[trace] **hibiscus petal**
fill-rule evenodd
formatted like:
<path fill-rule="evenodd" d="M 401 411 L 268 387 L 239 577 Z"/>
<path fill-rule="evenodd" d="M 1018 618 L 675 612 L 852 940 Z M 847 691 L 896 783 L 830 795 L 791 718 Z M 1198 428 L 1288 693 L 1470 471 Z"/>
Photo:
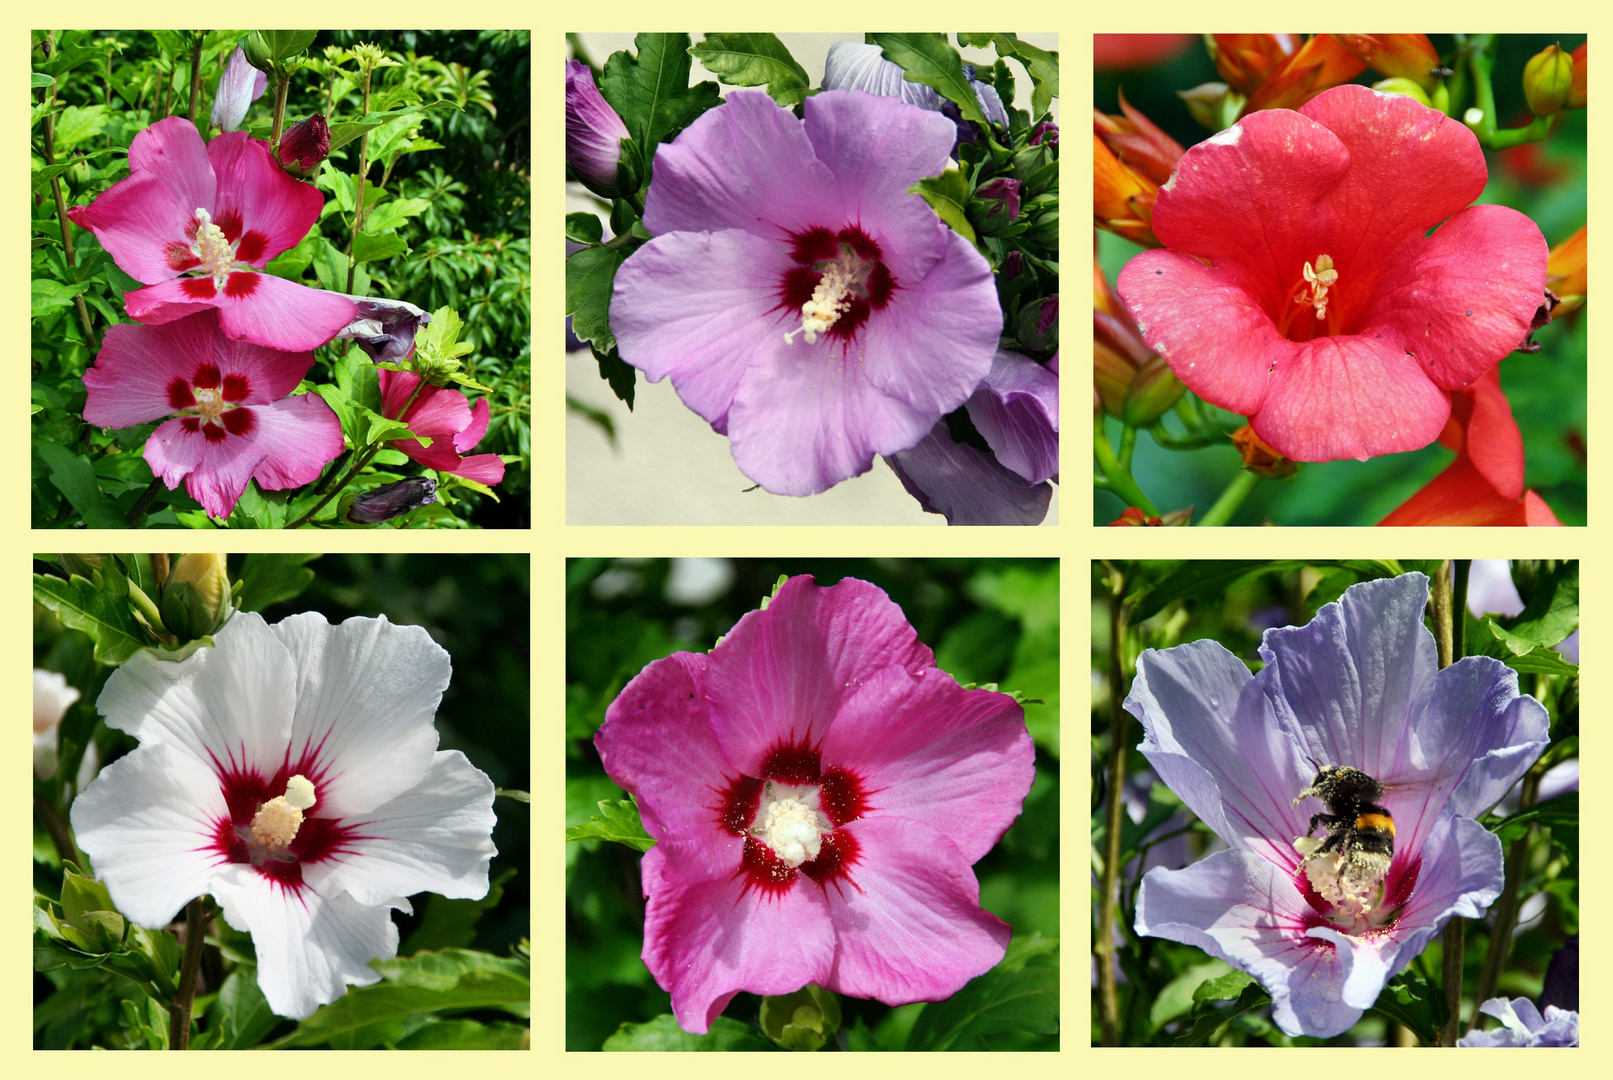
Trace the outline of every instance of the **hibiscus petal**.
<path fill-rule="evenodd" d="M 884 458 L 909 494 L 918 500 L 924 511 L 944 515 L 949 525 L 1038 525 L 1046 518 L 1052 495 L 1051 483 L 1030 484 L 1000 464 L 996 458 L 969 445 L 954 442 L 944 421 L 940 421 L 915 446 Z"/>
<path fill-rule="evenodd" d="M 317 393 L 287 397 L 255 412 L 258 422 L 251 436 L 266 452 L 252 473 L 260 488 L 274 490 L 297 487 L 317 479 L 326 464 L 335 459 L 345 446 L 339 419 L 331 408 Z"/>
<path fill-rule="evenodd" d="M 830 589 L 817 588 L 808 575 L 787 580 L 765 610 L 746 613 L 712 652 L 705 682 L 713 728 L 727 760 L 750 776 L 761 776 L 766 755 L 784 743 L 819 747 L 853 685 L 880 668 L 894 665 L 916 672 L 933 666 L 933 654 L 921 643 L 899 607 L 875 586 L 849 577 Z"/>
<path fill-rule="evenodd" d="M 943 1000 L 1003 960 L 1012 932 L 1008 925 L 979 907 L 979 886 L 967 857 L 942 833 L 921 821 L 876 815 L 865 817 L 843 826 L 857 841 L 863 856 L 850 870 L 851 887 L 839 885 L 823 891 L 838 946 L 834 969 L 825 987 L 854 997 L 872 997 L 890 1005 Z"/>
<path fill-rule="evenodd" d="M 229 822 L 229 811 L 212 771 L 174 746 L 151 745 L 139 748 L 102 769 L 97 778 L 73 803 L 70 818 L 80 847 L 91 858 L 97 877 L 107 886 L 119 911 L 137 924 L 150 928 L 166 926 L 189 900 L 209 891 L 219 858 L 214 833 L 216 822 Z M 114 679 L 131 665 L 126 664 L 113 674 Z"/>
<path fill-rule="evenodd" d="M 218 194 L 213 216 L 216 222 L 239 216 L 243 236 L 255 232 L 262 240 L 241 243 L 241 258 L 260 268 L 271 258 L 299 244 L 318 220 L 324 204 L 324 194 L 312 185 L 292 178 L 273 158 L 266 142 L 250 138 L 244 131 L 221 135 L 207 144 L 207 156 L 217 177 Z"/>
<path fill-rule="evenodd" d="M 258 982 L 271 1009 L 278 1015 L 300 1020 L 344 994 L 348 985 L 370 985 L 380 980 L 380 973 L 368 965 L 372 959 L 389 959 L 396 955 L 399 933 L 389 914 L 393 906 L 408 911 L 407 902 L 401 898 L 379 906 L 365 906 L 345 894 L 327 899 L 304 885 L 290 889 L 264 876 L 250 865 L 230 864 L 220 868 L 212 890 L 230 927 L 251 933 L 258 966 Z"/>
<path fill-rule="evenodd" d="M 822 746 L 823 767 L 841 766 L 858 775 L 872 795 L 873 812 L 928 822 L 947 821 L 947 833 L 970 865 L 984 856 L 1001 838 L 1018 815 L 1035 774 L 1031 741 L 1025 726 L 1023 709 L 1008 695 L 986 690 L 965 690 L 948 674 L 932 668 L 915 674 L 898 667 L 882 669 L 865 677 L 846 699 Z"/>
<path fill-rule="evenodd" d="M 496 820 L 492 807 L 494 788 L 491 780 L 458 751 L 438 751 L 421 783 L 370 813 L 341 823 L 351 833 L 326 859 L 301 861 L 304 880 L 322 896 L 331 897 L 346 892 L 363 905 L 385 904 L 394 897 L 428 891 L 452 898 L 480 898 L 488 892 L 488 863 L 496 851 L 490 836 Z"/>
<path fill-rule="evenodd" d="M 1057 476 L 1059 469 L 1058 432 L 1058 402 L 1059 382 L 1057 374 L 1026 356 L 998 350 L 985 381 L 966 403 L 971 421 L 991 447 L 998 461 L 1032 484 Z"/>
<path fill-rule="evenodd" d="M 469 422 L 453 437 L 453 448 L 461 454 L 475 447 L 486 433 L 490 419 L 491 408 L 488 399 L 480 398 L 471 406 Z"/>
<path fill-rule="evenodd" d="M 296 713 L 287 758 L 289 771 L 307 776 L 315 784 L 322 816 L 343 817 L 367 814 L 422 782 L 438 745 L 433 716 L 452 673 L 448 655 L 420 626 L 398 626 L 384 618 L 351 618 L 333 627 L 318 613 L 302 613 L 279 622 L 271 629 L 293 657 L 296 669 Z"/>
<path fill-rule="evenodd" d="M 205 434 L 205 429 L 188 430 L 183 419 L 175 418 L 160 425 L 148 439 L 143 452 L 148 464 L 172 491 L 183 480 L 188 493 L 200 503 L 209 516 L 222 521 L 229 517 L 253 473 L 266 456 L 269 448 L 253 439 L 230 435 L 216 441 Z M 256 419 L 263 407 L 249 406 L 240 410 Z"/>
<path fill-rule="evenodd" d="M 163 324 L 213 307 L 218 310 L 224 335 L 287 352 L 308 352 L 324 344 L 351 320 L 356 306 L 340 294 L 319 290 L 264 273 L 239 271 L 232 275 L 230 289 L 238 290 L 235 296 L 216 292 L 210 279 L 180 278 L 153 284 L 126 294 L 125 303 L 129 316 L 147 324 Z"/>
<path fill-rule="evenodd" d="M 790 993 L 813 981 L 830 987 L 835 958 L 835 938 L 820 889 L 804 882 L 765 897 L 747 889 L 748 875 L 735 875 L 730 867 L 710 867 L 700 853 L 660 843 L 646 854 L 641 865 L 646 899 L 643 960 L 657 982 L 671 993 L 674 1014 L 683 1030 L 701 1035 L 739 990 L 763 995 Z"/>
<path fill-rule="evenodd" d="M 169 178 L 164 173 L 137 173 L 115 184 L 87 206 L 68 207 L 68 218 L 80 227 L 92 231 L 120 269 L 147 285 L 165 281 L 179 273 L 178 266 L 195 260 L 186 241 L 186 228 L 194 219 L 194 210 L 177 201 Z"/>
<path fill-rule="evenodd" d="M 463 458 L 455 465 L 447 469 L 438 470 L 489 486 L 495 486 L 503 480 L 505 473 L 505 463 L 498 454 L 482 454 Z"/>
<path fill-rule="evenodd" d="M 657 148 L 654 160 L 654 182 L 645 199 L 644 225 L 654 237 L 675 231 L 704 232 L 737 229 L 765 237 L 775 246 L 791 231 L 841 223 L 839 198 L 831 170 L 817 158 L 800 122 L 761 91 L 732 91 L 722 107 L 706 111 L 672 141 Z M 732 267 L 725 272 L 741 277 Z"/>

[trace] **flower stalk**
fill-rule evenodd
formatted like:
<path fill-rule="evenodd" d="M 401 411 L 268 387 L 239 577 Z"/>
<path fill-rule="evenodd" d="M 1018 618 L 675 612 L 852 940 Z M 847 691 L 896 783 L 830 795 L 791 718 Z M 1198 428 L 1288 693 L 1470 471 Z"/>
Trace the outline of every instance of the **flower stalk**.
<path fill-rule="evenodd" d="M 339 482 L 331 486 L 312 508 L 292 522 L 287 525 L 287 529 L 298 528 L 310 522 L 316 514 L 351 483 L 359 473 L 387 444 L 387 439 L 373 444 L 354 454 L 347 472 Z M 428 383 L 423 378 L 418 381 L 398 416 L 402 417 L 414 403 L 421 391 Z"/>
<path fill-rule="evenodd" d="M 207 897 L 197 897 L 189 902 L 186 909 L 186 936 L 178 986 L 173 1002 L 169 1005 L 170 1015 L 169 1049 L 188 1050 L 192 1008 L 199 978 L 201 959 L 209 913 Z"/>
<path fill-rule="evenodd" d="M 1199 526 L 1224 526 L 1236 512 L 1261 478 L 1255 473 L 1245 470 L 1240 470 L 1199 522 Z"/>
<path fill-rule="evenodd" d="M 1094 426 L 1094 451 L 1102 474 L 1095 478 L 1096 486 L 1112 491 L 1129 504 L 1142 510 L 1149 516 L 1160 516 L 1152 503 L 1139 487 L 1127 468 L 1119 462 L 1108 440 L 1100 417 Z"/>
<path fill-rule="evenodd" d="M 1114 563 L 1106 563 L 1109 590 L 1110 642 L 1108 676 L 1111 700 L 1108 801 L 1098 932 L 1094 941 L 1100 991 L 1100 1021 L 1104 1046 L 1119 1044 L 1118 1000 L 1115 974 L 1114 937 L 1116 926 L 1117 893 L 1121 859 L 1121 835 L 1127 743 L 1126 733 L 1130 718 L 1123 706 L 1123 696 L 1119 693 L 1123 677 L 1123 650 L 1126 637 L 1125 574 Z"/>

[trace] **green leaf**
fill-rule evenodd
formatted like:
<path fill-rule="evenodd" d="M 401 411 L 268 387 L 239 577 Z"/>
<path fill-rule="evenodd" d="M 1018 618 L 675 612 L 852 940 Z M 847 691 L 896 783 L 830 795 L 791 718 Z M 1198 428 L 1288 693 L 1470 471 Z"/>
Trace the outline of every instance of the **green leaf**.
<path fill-rule="evenodd" d="M 601 242 L 603 235 L 603 225 L 597 215 L 589 212 L 578 212 L 565 215 L 565 235 L 568 240 L 585 245 L 595 245 Z M 35 187 L 39 186 L 36 180 Z"/>
<path fill-rule="evenodd" d="M 1546 580 L 1534 582 L 1526 609 L 1511 621 L 1509 630 L 1514 639 L 1541 646 L 1554 646 L 1570 636 L 1579 626 L 1579 569 L 1577 561 L 1559 564 Z"/>
<path fill-rule="evenodd" d="M 1538 647 L 1523 655 L 1519 656 L 1507 656 L 1502 658 L 1504 663 L 1520 674 L 1537 674 L 1571 676 L 1578 677 L 1579 668 L 1565 657 L 1551 649 L 1543 647 Z"/>
<path fill-rule="evenodd" d="M 258 984 L 255 965 L 243 965 L 228 975 L 220 989 L 215 1011 L 220 1015 L 218 1049 L 246 1049 L 256 1045 L 276 1027 L 280 1020 L 271 1010 Z"/>
<path fill-rule="evenodd" d="M 636 57 L 624 51 L 613 54 L 607 62 L 598 86 L 602 95 L 624 121 L 639 159 L 639 173 L 648 183 L 649 165 L 659 144 L 670 139 L 707 109 L 721 103 L 719 84 L 705 81 L 690 87 L 690 36 L 685 33 L 639 33 L 635 38 Z"/>
<path fill-rule="evenodd" d="M 475 1009 L 498 1009 L 523 1018 L 530 1013 L 530 962 L 525 956 L 497 957 L 483 952 L 459 949 L 447 949 L 371 964 L 383 975 L 380 984 L 354 988 L 301 1023 L 295 1032 L 268 1045 L 274 1048 L 317 1046 L 364 1027 L 413 1014 Z"/>
<path fill-rule="evenodd" d="M 519 1025 L 504 1023 L 483 1024 L 470 1020 L 444 1020 L 427 1023 L 394 1044 L 396 1049 L 422 1050 L 522 1050 L 529 1029 Z"/>
<path fill-rule="evenodd" d="M 117 666 L 153 641 L 136 619 L 127 599 L 111 595 L 95 583 L 78 576 L 66 581 L 56 577 L 33 575 L 33 600 L 55 613 L 64 626 L 85 632 L 95 643 L 94 657 L 97 662 L 109 666 Z"/>
<path fill-rule="evenodd" d="M 603 800 L 598 803 L 600 813 L 582 824 L 566 828 L 567 842 L 583 840 L 605 840 L 623 844 L 641 852 L 648 851 L 656 843 L 643 828 L 640 816 L 634 803 L 628 800 Z"/>
<path fill-rule="evenodd" d="M 603 1043 L 602 1050 L 610 1051 L 771 1051 L 775 1046 L 759 1032 L 729 1017 L 720 1016 L 712 1022 L 706 1035 L 692 1035 L 682 1030 L 673 1016 L 664 1014 L 647 1023 L 639 1024 L 625 1023 Z"/>
<path fill-rule="evenodd" d="M 362 263 L 406 255 L 410 252 L 410 248 L 402 238 L 391 232 L 378 233 L 365 231 L 358 234 L 353 238 L 353 257 L 356 262 Z"/>
<path fill-rule="evenodd" d="M 1194 995 L 1195 1006 L 1190 1015 L 1191 1027 L 1171 1045 L 1178 1046 L 1203 1046 L 1227 1023 L 1242 1013 L 1269 1004 L 1270 998 L 1262 988 L 1242 972 L 1231 972 L 1226 976 L 1206 982 Z M 1242 986 L 1229 1012 L 1214 1007 L 1213 1002 L 1229 995 L 1233 986 Z"/>
<path fill-rule="evenodd" d="M 235 527 L 247 523 L 257 529 L 281 529 L 289 519 L 287 507 L 291 493 L 282 491 L 265 492 L 254 482 L 249 482 L 238 500 L 229 520 Z"/>
<path fill-rule="evenodd" d="M 430 208 L 429 200 L 411 197 L 412 198 L 393 199 L 380 205 L 367 215 L 364 225 L 366 231 L 379 233 L 397 228 Z"/>
<path fill-rule="evenodd" d="M 314 41 L 317 36 L 317 30 L 264 30 L 254 32 L 250 35 L 258 49 L 258 54 L 269 60 L 282 62 L 306 50 Z"/>
<path fill-rule="evenodd" d="M 968 182 L 960 171 L 949 169 L 937 177 L 922 179 L 908 191 L 922 197 L 949 227 L 972 244 L 977 242 L 976 234 L 965 213 L 965 208 L 969 195 Z"/>
<path fill-rule="evenodd" d="M 110 119 L 108 108 L 104 103 L 85 107 L 67 106 L 57 117 L 55 124 L 55 142 L 58 155 L 78 144 L 101 134 Z"/>
<path fill-rule="evenodd" d="M 809 75 L 773 33 L 707 33 L 702 42 L 691 49 L 691 54 L 726 84 L 747 87 L 766 85 L 768 93 L 781 107 L 792 108 L 803 100 L 810 86 Z"/>
<path fill-rule="evenodd" d="M 417 105 L 367 114 L 355 120 L 330 125 L 329 150 L 333 151 L 401 116 L 450 109 L 462 111 L 456 102 L 446 99 L 441 99 L 422 105 Z"/>
<path fill-rule="evenodd" d="M 964 74 L 961 60 L 957 52 L 941 38 L 932 34 L 876 33 L 870 35 L 874 43 L 881 47 L 884 57 L 901 67 L 909 80 L 928 86 L 956 105 L 964 118 L 988 126 L 973 88 Z"/>
<path fill-rule="evenodd" d="M 1013 972 L 999 967 L 973 980 L 948 1000 L 927 1005 L 910 1031 L 906 1049 L 972 1051 L 993 1049 L 991 1037 L 1008 1033 L 1056 1034 L 1059 1029 L 1059 969 L 1055 963 L 1039 962 Z"/>
<path fill-rule="evenodd" d="M 428 894 L 419 925 L 400 948 L 401 955 L 411 955 L 422 951 L 454 947 L 469 947 L 475 938 L 475 928 L 483 912 L 494 909 L 502 899 L 504 884 L 516 875 L 516 869 L 510 866 L 490 882 L 489 891 L 480 899 L 452 899 L 436 894 Z"/>
<path fill-rule="evenodd" d="M 1412 1031 L 1424 1046 L 1436 1046 L 1448 1012 L 1442 989 L 1413 976 L 1409 971 L 1396 976 L 1381 992 L 1372 1009 L 1403 1025 Z"/>
<path fill-rule="evenodd" d="M 271 606 L 297 597 L 314 581 L 315 573 L 305 565 L 316 558 L 317 554 L 252 553 L 245 556 L 239 576 L 241 587 L 236 604 L 242 611 L 261 611 Z"/>
<path fill-rule="evenodd" d="M 1014 33 L 959 33 L 958 38 L 960 45 L 976 47 L 994 46 L 999 56 L 1017 59 L 1026 69 L 1033 81 L 1032 118 L 1037 118 L 1047 111 L 1052 99 L 1059 96 L 1059 72 L 1058 53 L 1044 50 L 1020 40 Z M 1005 97 L 1005 105 L 1011 102 Z"/>
<path fill-rule="evenodd" d="M 1550 828 L 1558 828 L 1564 826 L 1577 827 L 1580 822 L 1580 808 L 1579 791 L 1568 792 L 1509 815 L 1505 818 L 1493 821 L 1486 819 L 1485 824 L 1493 830 L 1504 843 L 1509 843 L 1519 837 L 1531 823 Z"/>
<path fill-rule="evenodd" d="M 52 85 L 56 81 L 53 77 L 34 71 L 31 75 L 31 89 L 35 89 Z"/>
<path fill-rule="evenodd" d="M 608 351 L 614 347 L 614 338 L 609 327 L 609 308 L 615 274 L 626 256 L 618 249 L 606 247 L 593 247 L 578 251 L 566 259 L 566 285 L 565 314 L 572 316 L 572 331 L 581 341 L 592 342 L 600 351 Z"/>
<path fill-rule="evenodd" d="M 63 446 L 47 440 L 34 443 L 35 452 L 48 469 L 48 478 L 81 516 L 87 517 L 92 514 L 102 501 L 102 495 L 92 466 L 89 461 Z"/>
<path fill-rule="evenodd" d="M 598 366 L 601 378 L 605 379 L 615 395 L 632 411 L 635 397 L 636 369 L 627 364 L 613 348 L 607 352 L 593 346 L 592 352 Z"/>
<path fill-rule="evenodd" d="M 93 282 L 85 282 L 69 285 L 45 278 L 36 278 L 31 281 L 31 303 L 30 318 L 37 318 L 72 305 L 74 297 L 92 288 Z"/>

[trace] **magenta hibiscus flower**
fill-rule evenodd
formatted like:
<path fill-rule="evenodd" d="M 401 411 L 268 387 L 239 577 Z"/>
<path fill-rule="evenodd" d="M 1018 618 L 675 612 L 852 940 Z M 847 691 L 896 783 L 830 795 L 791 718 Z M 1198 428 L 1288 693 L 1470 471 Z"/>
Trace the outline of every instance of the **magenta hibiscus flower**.
<path fill-rule="evenodd" d="M 183 480 L 187 491 L 214 519 L 227 520 L 250 478 L 264 489 L 294 488 L 312 481 L 345 447 L 340 422 L 329 406 L 317 394 L 290 396 L 314 362 L 311 352 L 284 352 L 233 339 L 220 332 L 218 312 L 206 311 L 160 325 L 119 324 L 109 327 L 93 366 L 83 376 L 88 392 L 84 413 L 86 422 L 104 427 L 125 428 L 173 416 L 154 431 L 143 448 L 146 461 L 172 490 Z"/>
<path fill-rule="evenodd" d="M 1003 959 L 1011 928 L 980 908 L 978 883 L 971 869 L 1013 823 L 1034 776 L 1033 751 L 1020 706 L 1005 693 L 964 689 L 939 668 L 895 604 L 878 587 L 850 578 L 827 590 L 798 576 L 784 583 L 764 609 L 746 614 L 709 654 L 677 653 L 647 666 L 612 703 L 595 741 L 609 775 L 636 797 L 646 830 L 657 842 L 642 861 L 646 910 L 643 961 L 671 998 L 677 1021 L 688 1032 L 703 1033 L 736 993 L 785 994 L 813 982 L 840 993 L 897 1004 L 944 999 Z"/>
<path fill-rule="evenodd" d="M 120 268 L 146 285 L 124 297 L 129 317 L 151 324 L 166 323 L 209 307 L 217 309 L 225 336 L 299 353 L 321 346 L 356 317 L 352 300 L 260 272 L 269 259 L 300 243 L 319 218 L 324 196 L 313 186 L 293 179 L 274 161 L 266 142 L 235 131 L 204 144 L 193 123 L 182 117 L 169 117 L 136 134 L 129 151 L 130 174 L 86 206 L 67 209 L 71 221 L 93 232 Z"/>
<path fill-rule="evenodd" d="M 1408 98 L 1349 84 L 1324 92 L 1298 110 L 1261 110 L 1186 152 L 1157 199 L 1152 228 L 1167 250 L 1143 252 L 1120 272 L 1119 290 L 1149 343 L 1188 387 L 1210 403 L 1248 416 L 1256 434 L 1289 459 L 1321 461 L 1414 450 L 1435 440 L 1451 413 L 1450 392 L 1471 384 L 1523 341 L 1542 299 L 1548 247 L 1535 223 L 1510 208 L 1470 204 L 1484 189 L 1488 172 L 1476 137 L 1461 124 Z"/>
<path fill-rule="evenodd" d="M 910 186 L 944 169 L 957 129 L 943 116 L 894 99 L 847 91 L 826 91 L 806 100 L 804 123 L 761 93 L 740 91 L 657 150 L 643 223 L 655 238 L 631 255 L 616 275 L 610 319 L 623 359 L 655 381 L 669 376 L 684 403 L 731 440 L 733 457 L 743 473 L 773 493 L 808 496 L 870 469 L 874 456 L 905 450 L 922 439 L 941 416 L 963 404 L 989 371 L 1003 324 L 990 268 L 970 244 L 948 229 Z"/>
<path fill-rule="evenodd" d="M 420 379 L 418 375 L 383 368 L 378 370 L 385 417 L 407 421 L 412 432 L 431 440 L 431 446 L 424 446 L 418 439 L 396 440 L 389 444 L 416 462 L 441 472 L 455 475 L 490 486 L 498 484 L 504 477 L 504 463 L 498 454 L 484 454 L 465 457 L 460 456 L 475 446 L 486 433 L 490 416 L 488 399 L 480 399 L 472 406 L 464 394 L 449 388 L 426 385 L 405 412 L 399 415 Z"/>

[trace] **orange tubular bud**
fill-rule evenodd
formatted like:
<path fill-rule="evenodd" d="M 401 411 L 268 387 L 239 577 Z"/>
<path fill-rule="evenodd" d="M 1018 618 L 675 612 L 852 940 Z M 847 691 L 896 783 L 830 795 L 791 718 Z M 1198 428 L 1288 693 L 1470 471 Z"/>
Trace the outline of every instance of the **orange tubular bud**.
<path fill-rule="evenodd" d="M 1587 103 L 1587 50 L 1588 42 L 1582 44 L 1572 53 L 1573 67 L 1572 81 L 1566 104 L 1567 108 L 1585 108 Z"/>
<path fill-rule="evenodd" d="M 1548 257 L 1546 287 L 1560 297 L 1560 303 L 1553 312 L 1554 318 L 1583 305 L 1587 290 L 1588 254 L 1587 225 L 1568 239 L 1552 248 Z"/>
<path fill-rule="evenodd" d="M 1434 71 L 1441 68 L 1440 57 L 1428 37 L 1423 34 L 1338 34 L 1333 36 L 1338 42 L 1372 68 L 1386 76 L 1410 79 L 1427 91 L 1431 91 L 1439 80 Z"/>
<path fill-rule="evenodd" d="M 1274 71 L 1250 96 L 1242 115 L 1262 109 L 1277 108 L 1297 108 L 1321 92 L 1352 80 L 1365 69 L 1365 62 L 1342 46 L 1333 35 L 1314 35 L 1278 70 Z"/>
<path fill-rule="evenodd" d="M 1218 71 L 1227 83 L 1244 95 L 1250 94 L 1275 71 L 1281 68 L 1300 47 L 1300 36 L 1291 34 L 1205 34 L 1206 45 Z"/>
<path fill-rule="evenodd" d="M 1158 185 L 1134 172 L 1125 165 L 1096 130 L 1094 136 L 1094 224 L 1099 227 L 1146 247 L 1161 247 L 1150 227 L 1153 206 L 1158 193 Z"/>
<path fill-rule="evenodd" d="M 1094 130 L 1109 146 L 1125 166 L 1160 187 L 1166 183 L 1184 151 L 1181 145 L 1152 123 L 1143 113 L 1129 105 L 1122 92 L 1118 98 L 1123 115 L 1104 114 L 1095 110 Z"/>

